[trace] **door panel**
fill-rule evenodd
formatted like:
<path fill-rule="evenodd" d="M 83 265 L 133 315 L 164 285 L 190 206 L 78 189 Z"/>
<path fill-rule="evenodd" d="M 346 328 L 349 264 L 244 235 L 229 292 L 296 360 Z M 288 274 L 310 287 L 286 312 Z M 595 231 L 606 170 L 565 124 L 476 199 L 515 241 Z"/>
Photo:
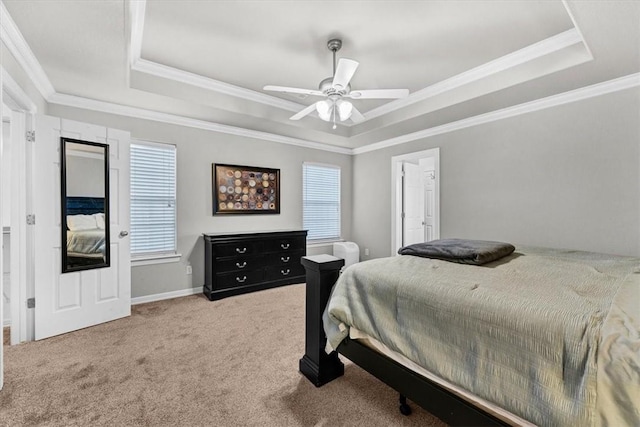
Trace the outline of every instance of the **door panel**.
<path fill-rule="evenodd" d="M 425 229 L 425 241 L 430 241 L 435 239 L 434 231 L 435 227 L 435 170 L 424 171 L 424 176 L 423 180 L 424 184 L 424 204 L 425 202 L 424 209 L 425 213 L 424 217 Z"/>
<path fill-rule="evenodd" d="M 130 315 L 131 296 L 130 281 L 129 238 L 120 236 L 121 231 L 129 231 L 129 133 L 88 124 L 46 116 L 38 116 L 36 123 L 36 141 L 34 145 L 34 212 L 36 217 L 35 232 L 35 338 L 41 339 L 83 328 Z M 66 226 L 66 221 L 60 218 L 61 204 L 60 140 L 61 136 L 93 142 L 109 144 L 110 214 L 110 266 L 106 268 L 73 272 L 62 274 L 62 257 L 61 226 Z"/>
<path fill-rule="evenodd" d="M 403 245 L 408 245 L 425 241 L 424 220 L 424 194 L 422 180 L 422 174 L 418 165 L 410 163 L 403 163 L 403 169 L 404 173 L 403 178 Z"/>

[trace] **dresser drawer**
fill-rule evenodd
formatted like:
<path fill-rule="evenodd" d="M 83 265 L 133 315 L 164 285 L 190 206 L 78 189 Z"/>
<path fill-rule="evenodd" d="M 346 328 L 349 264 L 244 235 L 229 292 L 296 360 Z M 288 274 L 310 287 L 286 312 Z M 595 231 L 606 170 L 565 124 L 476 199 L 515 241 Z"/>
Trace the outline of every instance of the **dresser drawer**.
<path fill-rule="evenodd" d="M 213 256 L 217 258 L 233 256 L 235 257 L 240 256 L 244 256 L 258 254 L 262 251 L 262 242 L 256 241 L 234 241 L 236 242 L 218 243 L 213 245 Z"/>
<path fill-rule="evenodd" d="M 240 271 L 229 273 L 216 274 L 216 278 L 215 289 L 223 289 L 259 283 L 264 280 L 264 272 L 263 268 L 258 270 L 250 271 Z"/>
<path fill-rule="evenodd" d="M 271 239 L 264 242 L 265 246 L 264 250 L 267 252 L 293 252 L 302 250 L 306 250 L 306 237 L 281 237 L 283 238 Z"/>
<path fill-rule="evenodd" d="M 299 262 L 294 265 L 286 266 L 286 265 L 274 267 L 267 267 L 265 270 L 265 280 L 269 281 L 274 280 L 285 279 L 289 277 L 299 276 L 303 276 L 305 273 L 304 268 Z"/>
<path fill-rule="evenodd" d="M 264 267 L 264 258 L 261 256 L 240 256 L 228 259 L 220 259 L 215 261 L 215 270 L 217 273 L 238 271 L 238 272 L 245 271 L 250 271 Z"/>
<path fill-rule="evenodd" d="M 305 255 L 305 250 L 299 250 L 294 252 L 286 251 L 282 251 L 278 253 L 271 253 L 266 255 L 266 266 L 276 266 L 280 265 L 284 266 L 289 265 L 295 265 L 300 264 L 301 257 Z"/>

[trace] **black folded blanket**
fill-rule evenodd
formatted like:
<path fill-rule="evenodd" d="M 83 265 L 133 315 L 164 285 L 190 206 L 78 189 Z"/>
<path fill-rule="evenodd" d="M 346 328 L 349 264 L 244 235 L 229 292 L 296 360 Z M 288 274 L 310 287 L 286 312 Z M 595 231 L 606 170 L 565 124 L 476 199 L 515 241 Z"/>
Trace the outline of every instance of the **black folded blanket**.
<path fill-rule="evenodd" d="M 480 265 L 494 261 L 504 257 L 510 254 L 515 250 L 514 246 L 508 243 L 489 241 L 458 239 L 441 239 L 427 242 L 414 244 L 403 247 L 399 249 L 398 253 L 402 255 L 411 255 L 448 261 L 465 264 Z"/>

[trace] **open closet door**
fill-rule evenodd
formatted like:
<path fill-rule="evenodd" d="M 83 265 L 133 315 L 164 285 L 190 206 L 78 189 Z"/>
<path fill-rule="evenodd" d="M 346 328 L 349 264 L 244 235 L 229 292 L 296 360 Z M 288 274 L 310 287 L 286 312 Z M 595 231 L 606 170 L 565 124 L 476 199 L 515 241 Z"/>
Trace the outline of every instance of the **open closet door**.
<path fill-rule="evenodd" d="M 33 208 L 35 216 L 34 245 L 35 271 L 35 339 L 41 339 L 102 323 L 130 315 L 131 297 L 129 223 L 129 152 L 130 136 L 128 132 L 47 116 L 38 115 L 36 119 L 36 136 L 34 145 Z M 108 145 L 108 179 L 108 193 L 103 196 L 108 213 L 108 227 L 102 227 L 108 231 L 107 250 L 109 267 L 73 270 L 63 273 L 63 256 L 67 257 L 67 242 L 63 240 L 62 227 L 67 227 L 67 219 L 61 217 L 62 198 L 61 183 L 61 137 Z M 87 153 L 85 157 L 90 158 L 93 153 Z"/>

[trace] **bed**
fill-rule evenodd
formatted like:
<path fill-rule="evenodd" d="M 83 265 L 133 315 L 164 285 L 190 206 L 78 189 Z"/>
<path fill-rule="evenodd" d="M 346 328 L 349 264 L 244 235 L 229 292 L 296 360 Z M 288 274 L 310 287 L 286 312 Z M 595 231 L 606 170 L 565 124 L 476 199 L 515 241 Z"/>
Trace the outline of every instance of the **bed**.
<path fill-rule="evenodd" d="M 341 275 L 329 297 L 340 263 L 330 257 L 303 260 L 307 273 L 307 328 L 305 354 L 299 368 L 317 387 L 343 374 L 343 369 L 335 351 L 327 354 L 324 350 L 327 335 L 329 350 L 335 349 L 400 392 L 402 402 L 404 395 L 452 425 L 640 425 L 640 413 L 636 403 L 640 398 L 640 259 L 580 252 L 519 247 L 512 255 L 483 266 L 462 265 L 440 260 L 403 256 L 367 261 L 350 267 Z"/>
<path fill-rule="evenodd" d="M 103 264 L 106 259 L 106 228 L 104 204 L 104 198 L 94 197 L 67 197 L 66 214 L 66 220 L 67 226 L 66 230 L 67 262 L 70 267 L 75 267 L 99 264 Z"/>

